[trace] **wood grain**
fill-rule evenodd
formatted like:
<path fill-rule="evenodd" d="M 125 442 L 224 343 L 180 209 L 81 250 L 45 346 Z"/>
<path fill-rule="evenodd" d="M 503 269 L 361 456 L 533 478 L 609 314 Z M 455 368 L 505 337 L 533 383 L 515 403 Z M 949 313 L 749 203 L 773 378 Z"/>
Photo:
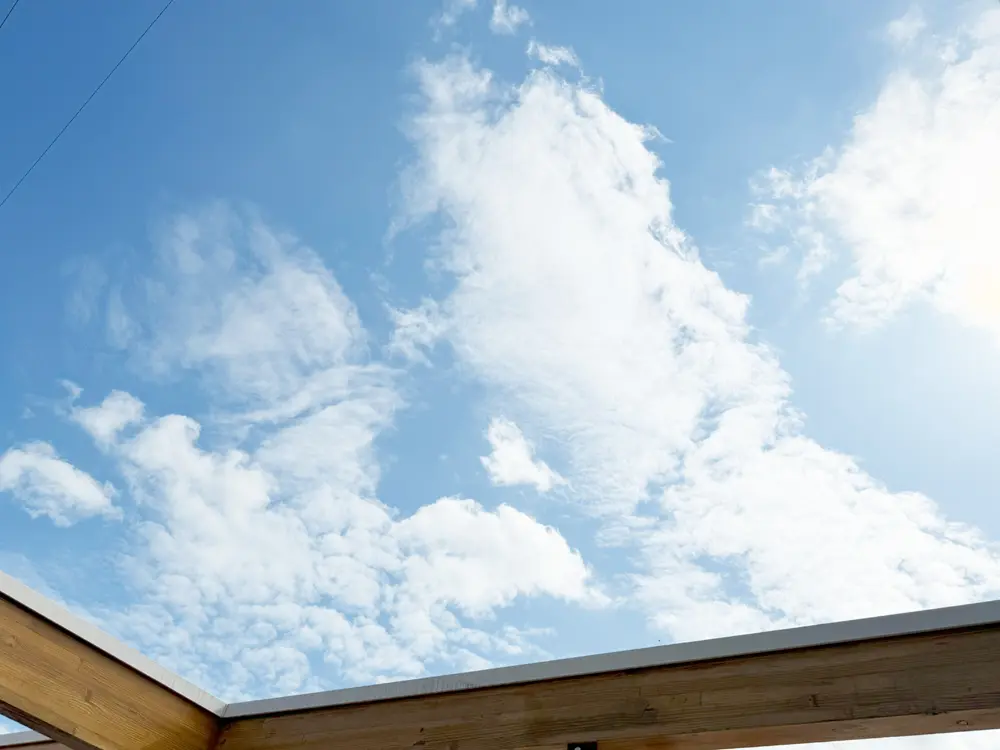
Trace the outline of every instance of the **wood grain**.
<path fill-rule="evenodd" d="M 565 750 L 570 742 L 600 741 L 600 750 L 708 750 L 1000 728 L 1000 630 L 999 626 L 944 634 L 919 635 L 597 675 L 224 721 L 218 750 Z"/>
<path fill-rule="evenodd" d="M 218 730 L 218 718 L 210 712 L 6 598 L 0 596 L 0 713 L 75 750 L 208 750 L 214 746 Z"/>

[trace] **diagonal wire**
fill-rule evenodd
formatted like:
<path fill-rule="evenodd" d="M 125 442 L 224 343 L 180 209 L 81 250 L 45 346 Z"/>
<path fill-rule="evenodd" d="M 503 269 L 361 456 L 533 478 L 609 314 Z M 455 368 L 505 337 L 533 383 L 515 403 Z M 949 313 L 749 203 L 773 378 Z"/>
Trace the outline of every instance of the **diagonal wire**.
<path fill-rule="evenodd" d="M 41 153 L 21 176 L 0 202 L 0 209 L 4 206 L 41 161 L 53 147 L 129 56 L 174 2 L 176 0 L 168 0 L 161 10 L 146 27 L 125 53 L 103 79 Z"/>
<path fill-rule="evenodd" d="M 14 10 L 17 6 L 20 0 L 15 0 L 10 7 L 0 23 L 0 29 L 1 31 L 8 19 Z"/>

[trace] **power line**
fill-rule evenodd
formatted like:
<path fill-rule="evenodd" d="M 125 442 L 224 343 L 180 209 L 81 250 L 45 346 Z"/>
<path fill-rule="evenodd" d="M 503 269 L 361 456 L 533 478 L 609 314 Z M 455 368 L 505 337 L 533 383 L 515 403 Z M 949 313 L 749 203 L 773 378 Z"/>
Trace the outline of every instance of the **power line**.
<path fill-rule="evenodd" d="M 0 29 L 1 31 L 8 19 L 14 10 L 17 6 L 20 0 L 14 0 L 13 4 L 10 7 L 0 23 Z"/>
<path fill-rule="evenodd" d="M 53 147 L 118 69 L 125 61 L 174 2 L 176 0 L 168 0 L 163 7 L 113 67 L 41 153 L 21 176 L 0 202 L 0 210 L 4 206 L 41 161 Z M 13 10 L 13 5 L 7 16 Z M 15 7 L 19 0 L 15 0 Z"/>

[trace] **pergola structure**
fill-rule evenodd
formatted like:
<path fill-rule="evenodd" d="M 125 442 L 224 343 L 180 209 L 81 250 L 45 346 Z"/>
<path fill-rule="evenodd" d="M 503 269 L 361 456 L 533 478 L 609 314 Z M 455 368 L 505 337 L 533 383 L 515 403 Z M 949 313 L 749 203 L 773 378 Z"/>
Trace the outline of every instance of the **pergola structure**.
<path fill-rule="evenodd" d="M 440 677 L 226 705 L 0 572 L 0 713 L 34 730 L 0 736 L 0 749 L 75 750 L 577 750 L 683 750 L 708 750 L 1000 728 L 1000 601 L 570 659 Z"/>

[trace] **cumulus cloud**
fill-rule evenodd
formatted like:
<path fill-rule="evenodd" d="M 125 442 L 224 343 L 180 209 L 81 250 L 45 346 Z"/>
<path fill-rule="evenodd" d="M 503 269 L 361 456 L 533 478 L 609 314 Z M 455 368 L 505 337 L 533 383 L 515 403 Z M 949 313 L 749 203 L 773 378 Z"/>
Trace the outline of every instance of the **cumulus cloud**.
<path fill-rule="evenodd" d="M 866 327 L 879 325 L 915 302 L 925 302 L 963 324 L 984 329 L 1000 339 L 1000 256 L 995 247 L 1000 232 L 995 206 L 1000 198 L 1000 35 L 1000 9 L 993 7 L 963 22 L 954 33 L 917 36 L 923 20 L 915 11 L 889 25 L 889 36 L 914 43 L 912 51 L 901 53 L 896 69 L 887 77 L 875 101 L 857 117 L 844 143 L 800 167 L 770 169 L 758 182 L 759 206 L 776 238 L 786 234 L 803 255 L 802 279 L 821 272 L 840 253 L 850 262 L 850 273 L 840 284 L 830 308 L 831 322 Z"/>
<path fill-rule="evenodd" d="M 142 403 L 130 394 L 120 391 L 112 391 L 100 405 L 92 407 L 74 407 L 71 412 L 71 418 L 85 429 L 98 444 L 104 445 L 113 441 L 124 428 L 142 420 L 144 407 Z"/>
<path fill-rule="evenodd" d="M 510 602 L 519 594 L 556 594 L 572 601 L 598 603 L 604 599 L 589 587 L 587 570 L 582 560 L 556 529 L 542 525 L 529 516 L 507 505 L 500 505 L 495 512 L 488 512 L 473 501 L 459 498 L 445 498 L 422 508 L 396 526 L 394 536 L 412 553 L 405 562 L 405 586 L 398 593 L 409 600 L 409 615 L 427 618 L 427 609 L 441 603 L 442 592 L 446 592 L 452 602 L 468 615 L 481 617 Z"/>
<path fill-rule="evenodd" d="M 561 484 L 565 484 L 565 480 L 544 462 L 534 458 L 534 446 L 529 442 L 515 423 L 502 418 L 494 418 L 488 427 L 487 436 L 491 449 L 490 455 L 480 458 L 492 483 L 501 486 L 525 485 L 532 486 L 539 492 L 544 493 Z"/>
<path fill-rule="evenodd" d="M 633 595 L 654 625 L 681 639 L 897 612 L 995 597 L 1000 590 L 1000 556 L 995 545 L 974 528 L 949 520 L 931 499 L 916 493 L 891 491 L 849 457 L 826 449 L 804 434 L 801 420 L 788 403 L 789 379 L 770 349 L 757 342 L 746 321 L 748 298 L 732 291 L 702 263 L 693 244 L 673 222 L 668 185 L 646 143 L 653 131 L 620 118 L 590 87 L 568 83 L 549 69 L 536 70 L 517 86 L 507 87 L 460 55 L 421 67 L 424 106 L 409 125 L 417 155 L 407 180 L 412 218 L 439 214 L 448 228 L 439 238 L 454 290 L 438 301 L 455 355 L 525 427 L 534 426 L 560 441 L 569 458 L 564 473 L 578 502 L 603 521 L 605 541 L 638 549 Z"/>
<path fill-rule="evenodd" d="M 212 411 L 203 419 L 181 414 L 152 415 L 136 397 L 115 391 L 99 405 L 74 407 L 71 417 L 86 428 L 112 459 L 142 517 L 126 567 L 140 598 L 123 611 L 106 613 L 106 625 L 157 659 L 229 699 L 330 687 L 316 664 L 325 662 L 350 683 L 419 675 L 432 664 L 463 670 L 537 649 L 517 628 L 490 624 L 495 612 L 521 596 L 548 596 L 588 606 L 602 603 L 583 560 L 556 531 L 505 505 L 491 511 L 470 499 L 441 498 L 406 516 L 378 499 L 379 466 L 374 443 L 402 405 L 394 371 L 371 360 L 358 313 L 315 252 L 255 218 L 218 206 L 179 217 L 160 234 L 158 274 L 142 286 L 150 290 L 144 311 L 134 316 L 141 328 L 134 355 L 164 379 L 195 374 L 211 399 Z"/>
<path fill-rule="evenodd" d="M 0 457 L 0 492 L 9 492 L 32 517 L 46 516 L 59 526 L 69 526 L 80 520 L 97 516 L 120 518 L 120 511 L 114 504 L 115 490 L 110 483 L 102 484 L 88 474 L 62 459 L 50 444 L 43 442 L 34 442 L 6 450 Z"/>
<path fill-rule="evenodd" d="M 726 288 L 672 219 L 669 188 L 647 143 L 654 131 L 623 120 L 588 86 L 569 83 L 546 66 L 511 88 L 460 56 L 418 67 L 425 105 L 408 125 L 417 155 L 404 183 L 412 219 L 443 215 L 441 267 L 454 283 L 449 294 L 393 316 L 398 328 L 389 350 L 418 361 L 439 338 L 530 434 L 553 435 L 565 450 L 566 493 L 604 526 L 603 541 L 625 546 L 635 565 L 630 594 L 652 624 L 677 640 L 993 598 L 1000 589 L 1000 555 L 978 530 L 949 520 L 927 496 L 888 489 L 850 458 L 811 441 L 788 401 L 788 376 L 746 323 L 747 298 Z M 406 515 L 380 501 L 376 441 L 404 405 L 394 370 L 372 361 L 359 315 L 316 253 L 260 221 L 219 208 L 178 218 L 164 230 L 146 315 L 129 315 L 133 356 L 163 379 L 195 374 L 210 395 L 209 415 L 145 414 L 124 422 L 105 409 L 106 447 L 144 517 L 128 568 L 143 598 L 107 621 L 152 656 L 229 699 L 327 687 L 316 666 L 325 661 L 353 682 L 414 676 L 434 664 L 469 670 L 533 648 L 526 632 L 491 621 L 498 610 L 525 596 L 547 596 L 588 606 L 605 604 L 581 555 L 557 532 L 511 506 L 488 507 L 464 497 L 442 497 Z M 523 477 L 544 469 L 516 424 L 502 424 L 485 467 L 515 466 Z M 990 741 L 982 736 L 902 742 L 970 747 Z M 785 219 L 778 205 L 759 216 L 761 224 Z M 787 179 L 793 195 L 802 180 Z"/>
<path fill-rule="evenodd" d="M 313 452 L 314 464 L 300 458 L 290 464 L 274 453 L 215 453 L 198 448 L 199 425 L 187 417 L 169 416 L 156 421 L 121 448 L 135 497 L 142 502 L 155 503 L 162 511 L 142 530 L 149 552 L 137 561 L 150 576 L 147 604 L 137 610 L 145 617 L 153 602 L 179 624 L 184 633 L 219 638 L 216 629 L 253 627 L 251 641 L 212 642 L 211 650 L 249 648 L 250 654 L 279 652 L 288 662 L 279 681 L 282 690 L 293 691 L 321 685 L 308 666 L 308 654 L 316 650 L 354 681 L 421 674 L 426 662 L 443 659 L 463 664 L 465 653 L 448 653 L 455 643 L 489 635 L 462 624 L 459 615 L 481 619 L 521 595 L 550 595 L 581 603 L 591 599 L 588 569 L 560 535 L 510 507 L 488 512 L 470 500 L 442 499 L 401 520 L 362 488 L 372 480 L 351 451 L 365 451 L 371 436 L 346 414 L 324 415 L 326 436 L 307 424 L 298 436 L 280 435 L 290 448 L 306 449 L 312 437 L 338 438 L 342 457 L 325 450 Z M 238 680 L 226 690 L 249 689 L 248 679 L 269 680 L 275 675 L 261 672 L 240 657 L 232 669 L 213 662 L 204 680 Z M 204 652 L 190 654 L 190 668 L 206 669 Z M 514 565 L 530 551 L 543 565 Z M 277 668 L 269 656 L 261 661 Z"/>
<path fill-rule="evenodd" d="M 519 26 L 530 22 L 530 16 L 526 10 L 516 5 L 508 4 L 507 0 L 494 0 L 490 21 L 490 28 L 494 33 L 503 34 L 514 34 Z"/>

